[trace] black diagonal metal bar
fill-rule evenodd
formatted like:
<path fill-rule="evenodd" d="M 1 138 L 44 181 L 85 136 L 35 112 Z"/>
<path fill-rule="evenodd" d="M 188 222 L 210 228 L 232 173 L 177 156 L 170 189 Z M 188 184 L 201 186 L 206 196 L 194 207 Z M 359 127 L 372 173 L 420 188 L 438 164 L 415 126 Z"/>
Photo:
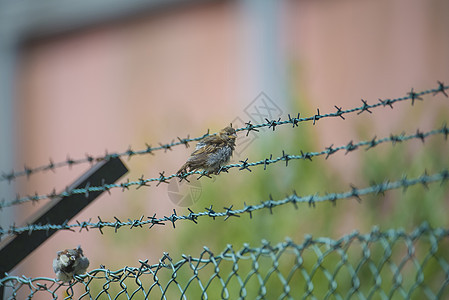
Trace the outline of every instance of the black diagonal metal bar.
<path fill-rule="evenodd" d="M 53 198 L 50 202 L 28 220 L 27 224 L 42 224 L 50 222 L 60 224 L 68 221 L 71 219 L 104 192 L 105 191 L 94 191 L 84 194 L 74 194 L 64 197 Z M 4 239 L 0 244 L 0 278 L 4 276 L 5 272 L 9 272 L 22 260 L 57 231 L 55 228 L 49 230 L 40 232 L 24 233 Z M 113 183 L 129 171 L 118 157 L 98 163 L 94 166 L 67 188 L 68 191 L 75 189 L 84 188 L 87 186 L 98 186 L 106 184 Z M 3 287 L 0 287 L 0 299 L 3 299 Z"/>

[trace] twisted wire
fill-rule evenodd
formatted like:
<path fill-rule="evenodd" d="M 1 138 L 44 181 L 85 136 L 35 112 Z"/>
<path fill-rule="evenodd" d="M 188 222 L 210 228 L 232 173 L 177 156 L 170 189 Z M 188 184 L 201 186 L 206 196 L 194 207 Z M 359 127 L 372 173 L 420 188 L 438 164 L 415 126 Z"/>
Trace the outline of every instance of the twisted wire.
<path fill-rule="evenodd" d="M 379 99 L 379 103 L 369 104 L 362 99 L 362 106 L 352 108 L 344 110 L 336 105 L 337 111 L 333 113 L 321 114 L 317 108 L 317 114 L 300 119 L 299 114 L 296 118 L 288 115 L 288 120 L 270 120 L 266 119 L 267 123 L 255 124 L 251 124 L 251 121 L 245 123 L 245 127 L 236 128 L 236 132 L 247 131 L 247 135 L 252 131 L 258 131 L 259 128 L 267 127 L 275 130 L 276 126 L 288 124 L 292 124 L 295 128 L 300 122 L 312 121 L 314 126 L 319 119 L 334 117 L 339 117 L 345 120 L 344 115 L 356 112 L 359 114 L 366 112 L 372 113 L 370 109 L 389 106 L 391 109 L 395 103 L 409 100 L 413 106 L 416 100 L 423 101 L 422 96 L 430 94 L 434 95 L 441 93 L 448 97 L 448 95 L 446 91 L 449 87 L 438 81 L 438 87 L 436 88 L 415 92 L 413 88 L 405 96 L 393 99 Z M 15 170 L 8 172 L 3 171 L 0 177 L 0 181 L 11 181 L 17 178 L 25 176 L 29 177 L 33 174 L 44 171 L 53 170 L 66 166 L 70 167 L 74 165 L 86 163 L 93 163 L 113 158 L 126 156 L 130 158 L 136 155 L 152 154 L 156 151 L 164 150 L 164 152 L 180 145 L 184 145 L 188 148 L 190 142 L 198 141 L 210 135 L 216 135 L 216 133 L 209 134 L 209 130 L 201 136 L 193 138 L 188 137 L 184 138 L 177 137 L 169 143 L 159 143 L 159 146 L 153 147 L 146 143 L 146 148 L 138 150 L 133 150 L 130 146 L 126 151 L 113 153 L 107 153 L 104 155 L 95 157 L 87 153 L 85 158 L 72 159 L 69 155 L 65 161 L 54 162 L 50 159 L 49 164 L 43 165 L 33 168 L 29 167 L 25 165 L 23 170 L 19 171 Z"/>
<path fill-rule="evenodd" d="M 81 222 L 77 221 L 73 224 L 68 224 L 68 220 L 62 224 L 34 224 L 21 227 L 10 226 L 7 230 L 0 228 L 0 236 L 7 235 L 13 235 L 25 233 L 31 234 L 35 231 L 62 230 L 69 230 L 74 231 L 74 227 L 80 230 L 98 229 L 103 234 L 102 229 L 106 227 L 114 228 L 115 232 L 122 227 L 134 228 L 149 225 L 149 229 L 156 225 L 164 225 L 170 222 L 174 228 L 177 221 L 186 220 L 196 223 L 200 217 L 219 218 L 226 220 L 232 217 L 240 217 L 240 215 L 247 214 L 252 218 L 252 212 L 260 210 L 269 210 L 272 215 L 274 207 L 292 204 L 297 210 L 298 204 L 305 203 L 312 207 L 321 202 L 330 202 L 335 204 L 337 200 L 354 198 L 360 202 L 361 196 L 369 194 L 382 194 L 387 191 L 401 188 L 405 190 L 409 187 L 420 184 L 426 187 L 429 184 L 435 182 L 446 182 L 449 178 L 449 170 L 446 169 L 440 172 L 430 175 L 426 172 L 420 176 L 413 179 L 407 179 L 406 175 L 402 179 L 392 182 L 386 181 L 382 183 L 369 186 L 365 188 L 357 188 L 352 185 L 351 190 L 340 193 L 331 193 L 321 196 L 316 194 L 305 196 L 298 196 L 296 192 L 283 199 L 277 200 L 273 200 L 271 195 L 269 200 L 263 201 L 259 204 L 253 205 L 248 205 L 245 203 L 243 208 L 239 209 L 233 209 L 233 206 L 225 207 L 223 211 L 215 211 L 211 205 L 206 211 L 195 213 L 189 208 L 189 214 L 185 215 L 177 215 L 176 210 L 173 208 L 173 214 L 159 218 L 155 215 L 147 217 L 142 216 L 138 219 L 130 220 L 123 222 L 116 217 L 114 222 L 104 221 L 98 216 L 98 222 L 85 221 Z"/>
<path fill-rule="evenodd" d="M 449 129 L 445 123 L 440 129 L 436 129 L 426 132 L 422 132 L 418 129 L 415 134 L 407 135 L 402 134 L 398 135 L 393 135 L 380 139 L 374 138 L 370 140 L 361 141 L 357 143 L 350 142 L 345 145 L 339 146 L 334 148 L 332 144 L 324 150 L 319 152 L 303 152 L 301 149 L 301 155 L 290 155 L 283 151 L 281 156 L 274 158 L 272 155 L 268 158 L 254 162 L 248 162 L 248 158 L 237 163 L 224 166 L 220 169 L 220 172 L 228 172 L 229 169 L 235 168 L 241 171 L 246 170 L 251 172 L 251 167 L 262 166 L 266 169 L 268 165 L 285 161 L 287 167 L 290 160 L 312 160 L 313 157 L 326 155 L 326 159 L 331 155 L 343 150 L 348 153 L 363 147 L 367 150 L 377 146 L 377 145 L 388 142 L 393 144 L 414 139 L 418 139 L 424 142 L 427 137 L 435 135 L 444 135 L 446 140 L 449 134 Z M 75 189 L 58 193 L 54 190 L 50 193 L 46 194 L 38 194 L 21 197 L 17 196 L 17 198 L 8 202 L 3 199 L 0 203 L 0 208 L 16 205 L 31 201 L 34 202 L 44 199 L 50 199 L 69 196 L 75 194 L 83 194 L 87 197 L 90 192 L 107 191 L 114 188 L 120 188 L 125 191 L 131 186 L 135 186 L 138 188 L 144 187 L 149 187 L 151 182 L 157 182 L 157 187 L 162 183 L 167 183 L 174 178 L 188 181 L 187 176 L 195 174 L 200 174 L 199 179 L 204 176 L 208 176 L 207 172 L 201 171 L 193 171 L 182 174 L 173 174 L 166 176 L 161 172 L 159 177 L 147 178 L 140 177 L 137 181 L 126 181 L 121 183 L 107 184 L 96 186 L 92 186 L 88 183 L 85 188 Z"/>

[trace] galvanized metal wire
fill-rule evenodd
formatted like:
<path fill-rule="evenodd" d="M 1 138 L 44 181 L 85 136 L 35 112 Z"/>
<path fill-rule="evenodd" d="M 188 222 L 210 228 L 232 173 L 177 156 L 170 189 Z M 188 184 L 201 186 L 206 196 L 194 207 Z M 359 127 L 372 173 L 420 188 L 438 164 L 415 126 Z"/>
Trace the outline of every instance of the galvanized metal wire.
<path fill-rule="evenodd" d="M 449 129 L 445 123 L 440 129 L 436 129 L 426 132 L 422 132 L 418 129 L 415 134 L 407 135 L 403 134 L 397 135 L 392 135 L 379 139 L 375 137 L 369 140 L 357 142 L 350 141 L 344 145 L 335 147 L 332 145 L 319 152 L 306 152 L 300 151 L 300 154 L 294 155 L 290 155 L 282 151 L 282 155 L 274 158 L 272 154 L 265 159 L 253 162 L 248 162 L 248 158 L 236 164 L 230 164 L 222 167 L 220 172 L 226 172 L 230 169 L 236 168 L 240 171 L 246 170 L 251 172 L 251 167 L 259 167 L 263 166 L 265 170 L 268 165 L 285 161 L 287 167 L 290 160 L 312 160 L 313 157 L 326 155 L 326 160 L 329 156 L 341 151 L 348 153 L 358 149 L 363 149 L 368 150 L 380 144 L 387 143 L 395 144 L 396 143 L 417 139 L 424 142 L 426 138 L 436 135 L 443 135 L 447 141 L 449 133 Z M 49 199 L 68 196 L 76 194 L 83 194 L 88 196 L 90 192 L 107 191 L 111 189 L 118 188 L 124 190 L 129 189 L 129 187 L 136 186 L 136 188 L 147 187 L 154 181 L 158 187 L 161 183 L 169 183 L 169 180 L 177 179 L 182 180 L 187 180 L 188 175 L 199 174 L 201 178 L 203 176 L 207 176 L 207 173 L 200 171 L 192 171 L 181 175 L 177 174 L 165 175 L 165 172 L 161 172 L 159 177 L 151 178 L 147 178 L 141 177 L 137 180 L 133 181 L 128 180 L 124 182 L 112 184 L 105 184 L 98 186 L 91 186 L 88 184 L 85 188 L 75 189 L 58 193 L 54 189 L 51 193 L 45 194 L 38 194 L 21 197 L 19 195 L 13 200 L 8 201 L 2 200 L 0 203 L 0 209 L 6 207 L 20 204 L 31 201 L 34 202 L 44 199 Z"/>
<path fill-rule="evenodd" d="M 170 222 L 175 228 L 175 223 L 180 220 L 191 221 L 197 223 L 199 218 L 209 217 L 210 218 L 223 218 L 226 220 L 232 217 L 240 217 L 240 215 L 248 214 L 252 218 L 252 213 L 259 210 L 269 210 L 271 214 L 275 207 L 292 204 L 297 209 L 299 204 L 307 204 L 312 207 L 321 202 L 330 202 L 335 204 L 337 200 L 348 199 L 354 198 L 360 200 L 361 196 L 369 194 L 382 194 L 389 190 L 398 189 L 406 189 L 411 186 L 418 185 L 426 186 L 431 183 L 436 182 L 446 182 L 449 178 L 449 170 L 446 169 L 438 173 L 429 175 L 426 173 L 418 177 L 411 179 L 404 177 L 395 181 L 386 181 L 382 183 L 369 186 L 365 188 L 357 188 L 353 186 L 348 191 L 341 193 L 329 193 L 325 195 L 320 195 L 316 194 L 304 196 L 298 196 L 295 192 L 283 199 L 278 200 L 268 199 L 258 204 L 250 205 L 244 203 L 244 207 L 240 209 L 233 209 L 233 207 L 224 207 L 222 211 L 215 211 L 212 206 L 204 210 L 206 211 L 195 213 L 188 207 L 189 213 L 184 215 L 178 215 L 174 208 L 172 215 L 158 218 L 156 214 L 147 217 L 143 216 L 137 219 L 125 221 L 120 221 L 116 216 L 114 221 L 105 221 L 98 217 L 98 222 L 86 221 L 68 224 L 68 220 L 63 224 L 33 224 L 21 227 L 17 227 L 13 225 L 8 229 L 4 229 L 0 228 L 0 237 L 4 235 L 11 235 L 27 233 L 31 234 L 36 231 L 61 230 L 72 230 L 77 229 L 81 230 L 97 229 L 103 234 L 103 228 L 114 228 L 115 232 L 121 228 L 142 228 L 149 225 L 150 229 L 157 225 L 164 225 Z"/>
<path fill-rule="evenodd" d="M 416 100 L 423 101 L 422 96 L 431 94 L 435 95 L 441 93 L 448 98 L 447 90 L 449 87 L 438 80 L 438 87 L 436 88 L 415 92 L 413 88 L 405 96 L 393 99 L 379 99 L 377 103 L 371 104 L 362 99 L 362 106 L 347 109 L 334 105 L 337 111 L 332 113 L 321 114 L 318 108 L 317 113 L 308 117 L 300 118 L 299 112 L 295 118 L 288 115 L 288 119 L 284 120 L 268 120 L 267 118 L 265 123 L 257 124 L 251 124 L 251 121 L 245 123 L 246 127 L 237 128 L 236 132 L 246 131 L 247 135 L 252 131 L 258 131 L 259 128 L 269 127 L 275 130 L 276 126 L 290 124 L 297 128 L 299 123 L 310 121 L 314 124 L 319 120 L 325 118 L 339 117 L 345 120 L 345 115 L 355 113 L 360 114 L 364 112 L 372 113 L 372 109 L 383 107 L 388 107 L 393 108 L 393 104 L 405 101 L 410 101 L 413 106 Z M 182 145 L 189 147 L 189 143 L 198 141 L 208 136 L 217 134 L 215 133 L 209 133 L 208 129 L 205 134 L 192 138 L 188 136 L 184 138 L 177 137 L 168 143 L 163 143 L 159 142 L 157 146 L 153 147 L 147 143 L 145 148 L 138 150 L 134 150 L 130 147 L 125 151 L 105 154 L 96 156 L 87 154 L 82 158 L 71 158 L 69 155 L 65 161 L 55 162 L 52 160 L 47 164 L 35 167 L 24 166 L 23 170 L 2 171 L 0 177 L 0 181 L 11 181 L 24 176 L 30 176 L 37 173 L 50 170 L 52 171 L 62 167 L 69 167 L 80 164 L 88 163 L 93 164 L 93 163 L 117 157 L 126 157 L 130 158 L 137 155 L 155 154 L 157 152 L 163 150 L 166 152 L 174 147 Z"/>
<path fill-rule="evenodd" d="M 90 271 L 86 274 L 77 276 L 71 283 L 64 284 L 52 278 L 16 276 L 7 276 L 0 280 L 0 285 L 5 286 L 5 293 L 12 295 L 9 299 L 30 299 L 38 295 L 46 295 L 47 299 L 355 299 L 447 299 L 449 295 L 449 254 L 447 247 L 449 240 L 449 230 L 445 228 L 432 228 L 425 222 L 410 233 L 396 229 L 382 231 L 375 226 L 370 233 L 364 234 L 355 231 L 336 240 L 328 237 L 316 238 L 308 235 L 302 242 L 296 242 L 288 238 L 283 242 L 273 245 L 266 241 L 256 248 L 246 244 L 237 251 L 230 245 L 215 255 L 207 246 L 197 257 L 186 255 L 176 259 L 165 253 L 158 263 L 140 259 L 136 266 L 112 270 L 102 267 Z"/>

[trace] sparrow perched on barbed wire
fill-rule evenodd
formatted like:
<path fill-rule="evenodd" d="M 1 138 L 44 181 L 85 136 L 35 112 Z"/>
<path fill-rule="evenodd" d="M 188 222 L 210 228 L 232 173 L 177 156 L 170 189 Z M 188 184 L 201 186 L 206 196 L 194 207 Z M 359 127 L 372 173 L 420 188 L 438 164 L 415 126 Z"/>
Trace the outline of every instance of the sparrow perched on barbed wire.
<path fill-rule="evenodd" d="M 54 259 L 53 264 L 53 268 L 58 280 L 65 282 L 70 282 L 73 278 L 73 276 L 85 273 L 89 265 L 89 260 L 84 256 L 83 251 L 79 245 L 76 249 L 67 249 L 63 251 L 57 251 L 57 258 Z"/>
<path fill-rule="evenodd" d="M 209 136 L 200 141 L 196 146 L 195 150 L 187 160 L 187 161 L 177 172 L 178 176 L 184 174 L 184 173 L 201 169 L 205 171 L 209 174 L 210 173 L 218 174 L 222 166 L 229 162 L 230 158 L 235 147 L 235 141 L 237 137 L 235 129 L 231 125 L 223 129 L 216 135 Z"/>

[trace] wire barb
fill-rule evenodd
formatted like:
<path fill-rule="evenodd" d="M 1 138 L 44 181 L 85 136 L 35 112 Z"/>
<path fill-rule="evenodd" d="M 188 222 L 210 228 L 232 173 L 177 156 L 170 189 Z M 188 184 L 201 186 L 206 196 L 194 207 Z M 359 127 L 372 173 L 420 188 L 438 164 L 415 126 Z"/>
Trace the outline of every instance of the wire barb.
<path fill-rule="evenodd" d="M 439 93 L 443 93 L 446 98 L 449 98 L 449 97 L 446 91 L 446 87 L 444 83 L 440 81 L 437 81 L 438 85 L 438 87 L 437 91 L 435 91 L 433 95 L 435 96 L 435 95 Z"/>
<path fill-rule="evenodd" d="M 415 92 L 414 91 L 413 87 L 410 92 L 408 94 L 411 98 L 412 102 L 411 100 L 411 104 L 413 107 L 415 100 L 417 100 L 423 101 L 423 98 L 419 96 L 419 94 Z"/>
<path fill-rule="evenodd" d="M 333 106 L 337 109 L 336 115 L 342 119 L 345 120 L 345 118 L 341 115 L 343 114 L 342 107 L 339 107 L 336 105 Z"/>
<path fill-rule="evenodd" d="M 317 109 L 317 115 L 316 113 L 313 117 L 313 125 L 314 125 L 316 124 L 316 120 L 317 122 L 321 117 L 320 112 L 318 107 Z"/>
<path fill-rule="evenodd" d="M 387 104 L 392 110 L 393 108 L 392 103 L 394 103 L 393 101 L 389 99 L 383 100 L 379 98 L 378 100 L 382 105 L 383 106 L 385 107 Z"/>
<path fill-rule="evenodd" d="M 246 136 L 248 136 L 251 131 L 259 132 L 259 130 L 255 128 L 255 125 L 251 124 L 251 121 L 249 121 L 244 124 L 247 125 L 244 129 L 245 130 L 247 130 Z"/>
<path fill-rule="evenodd" d="M 268 128 L 272 128 L 273 130 L 274 132 L 276 127 L 280 122 L 281 118 L 280 117 L 277 121 L 275 120 L 269 120 L 265 118 L 265 119 L 268 124 Z"/>
<path fill-rule="evenodd" d="M 290 114 L 288 114 L 289 122 L 292 123 L 292 127 L 294 128 L 295 126 L 298 127 L 299 127 L 298 124 L 300 120 L 300 113 L 298 113 L 296 118 L 291 118 Z"/>
<path fill-rule="evenodd" d="M 361 100 L 363 104 L 362 108 L 361 109 L 357 114 L 359 115 L 365 111 L 369 112 L 371 115 L 372 113 L 373 112 L 368 109 L 371 107 L 364 99 L 361 99 Z"/>

